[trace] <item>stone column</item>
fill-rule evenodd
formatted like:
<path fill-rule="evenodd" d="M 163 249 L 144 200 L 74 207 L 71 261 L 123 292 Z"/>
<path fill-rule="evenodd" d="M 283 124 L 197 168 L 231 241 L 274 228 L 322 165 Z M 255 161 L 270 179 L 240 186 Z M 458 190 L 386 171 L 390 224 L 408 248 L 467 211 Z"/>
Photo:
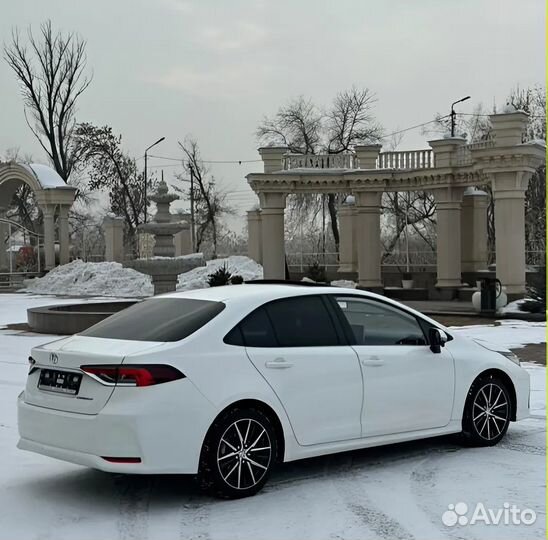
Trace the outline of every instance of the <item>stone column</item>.
<path fill-rule="evenodd" d="M 458 159 L 458 149 L 466 145 L 466 139 L 459 137 L 446 138 L 428 141 L 433 151 L 435 168 L 437 169 L 442 168 L 451 168 L 459 166 Z"/>
<path fill-rule="evenodd" d="M 0 272 L 7 272 L 9 269 L 9 262 L 7 250 L 8 248 L 8 244 L 7 240 L 9 232 L 9 224 L 0 221 Z M 3 207 L 0 207 L 0 218 L 5 218 L 7 208 Z"/>
<path fill-rule="evenodd" d="M 105 240 L 105 261 L 113 261 L 121 263 L 124 261 L 124 218 L 113 216 L 106 216 L 103 221 L 103 228 Z"/>
<path fill-rule="evenodd" d="M 59 246 L 59 265 L 67 264 L 69 262 L 70 254 L 70 241 L 69 230 L 68 215 L 70 206 L 61 204 L 59 206 L 58 226 Z"/>
<path fill-rule="evenodd" d="M 55 237 L 54 214 L 56 205 L 52 204 L 41 204 L 43 215 L 44 243 L 45 265 L 45 270 L 50 270 L 55 267 Z"/>
<path fill-rule="evenodd" d="M 349 195 L 344 202 L 340 205 L 338 210 L 339 224 L 339 234 L 340 238 L 339 245 L 339 265 L 338 272 L 345 273 L 357 271 L 357 251 L 355 219 L 355 196 Z"/>
<path fill-rule="evenodd" d="M 182 213 L 177 215 L 177 219 L 182 221 L 186 221 L 187 226 L 179 232 L 174 235 L 175 252 L 175 256 L 180 256 L 190 254 L 193 252 L 192 244 L 191 231 L 191 213 L 182 214 Z"/>
<path fill-rule="evenodd" d="M 260 264 L 262 264 L 262 227 L 261 214 L 260 210 L 252 210 L 247 212 L 248 232 L 248 256 Z"/>
<path fill-rule="evenodd" d="M 365 289 L 382 290 L 381 269 L 380 213 L 381 199 L 382 192 L 357 192 L 356 196 L 358 254 L 358 286 Z"/>
<path fill-rule="evenodd" d="M 525 291 L 526 273 L 525 248 L 525 193 L 530 175 L 526 172 L 499 172 L 493 174 L 493 190 L 495 213 L 496 276 L 505 288 L 510 300 L 524 296 Z"/>
<path fill-rule="evenodd" d="M 380 152 L 383 146 L 379 144 L 374 144 L 372 145 L 355 145 L 354 150 L 358 163 L 358 168 L 363 169 L 377 169 L 377 159 Z"/>
<path fill-rule="evenodd" d="M 437 279 L 436 288 L 458 288 L 462 286 L 461 273 L 461 255 L 460 251 L 461 241 L 460 235 L 461 231 L 461 204 L 463 188 L 448 187 L 435 190 L 437 222 Z"/>
<path fill-rule="evenodd" d="M 485 192 L 469 186 L 464 192 L 461 211 L 461 268 L 462 272 L 475 272 L 487 269 L 488 259 L 488 253 L 487 246 L 488 242 L 487 217 L 488 196 Z"/>
<path fill-rule="evenodd" d="M 265 192 L 259 194 L 261 206 L 262 260 L 265 279 L 285 279 L 285 253 L 284 230 L 284 216 L 286 193 L 271 193 Z"/>
<path fill-rule="evenodd" d="M 258 149 L 264 164 L 264 173 L 270 173 L 280 171 L 284 168 L 283 162 L 283 158 L 285 154 L 289 152 L 289 148 L 281 146 L 270 146 L 266 147 L 262 147 Z"/>

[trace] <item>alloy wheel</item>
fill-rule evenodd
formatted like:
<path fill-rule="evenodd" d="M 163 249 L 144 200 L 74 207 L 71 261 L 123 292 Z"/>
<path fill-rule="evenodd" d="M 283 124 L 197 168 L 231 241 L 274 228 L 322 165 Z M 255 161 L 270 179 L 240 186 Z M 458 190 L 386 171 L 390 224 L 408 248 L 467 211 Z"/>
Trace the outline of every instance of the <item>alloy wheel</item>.
<path fill-rule="evenodd" d="M 504 390 L 497 383 L 490 382 L 481 387 L 477 392 L 473 403 L 472 412 L 472 418 L 476 431 L 481 438 L 488 441 L 495 439 L 503 432 L 509 420 L 509 416 L 510 410 L 507 396 Z"/>
<path fill-rule="evenodd" d="M 267 430 L 256 420 L 248 418 L 235 420 L 224 432 L 220 440 L 217 452 L 217 466 L 222 478 L 230 487 L 240 490 L 250 489 L 259 483 L 268 470 L 272 456 L 272 445 Z"/>

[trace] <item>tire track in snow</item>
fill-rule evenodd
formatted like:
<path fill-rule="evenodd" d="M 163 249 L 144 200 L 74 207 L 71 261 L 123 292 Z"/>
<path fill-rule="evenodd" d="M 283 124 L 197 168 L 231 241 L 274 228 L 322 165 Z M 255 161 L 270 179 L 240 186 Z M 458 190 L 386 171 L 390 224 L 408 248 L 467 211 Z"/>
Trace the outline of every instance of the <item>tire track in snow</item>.
<path fill-rule="evenodd" d="M 150 499 L 150 495 L 152 487 L 153 479 L 146 476 L 132 476 L 120 475 L 115 477 L 114 482 L 116 490 L 119 492 L 119 512 L 117 525 L 118 533 L 119 540 L 142 540 L 148 538 L 148 516 Z"/>
<path fill-rule="evenodd" d="M 211 537 L 209 532 L 210 520 L 210 502 L 203 496 L 199 497 L 194 495 L 190 495 L 185 503 L 181 505 L 179 513 L 179 540 L 210 540 Z"/>

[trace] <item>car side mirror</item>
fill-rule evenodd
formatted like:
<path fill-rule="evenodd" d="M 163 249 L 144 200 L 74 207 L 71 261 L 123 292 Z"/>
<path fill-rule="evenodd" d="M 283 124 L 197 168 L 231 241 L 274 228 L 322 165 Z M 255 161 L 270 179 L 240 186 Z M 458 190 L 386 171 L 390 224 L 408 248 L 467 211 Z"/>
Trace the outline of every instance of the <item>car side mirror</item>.
<path fill-rule="evenodd" d="M 447 334 L 442 330 L 436 327 L 431 327 L 429 330 L 429 338 L 430 348 L 433 353 L 441 353 L 441 347 L 445 347 L 445 344 L 448 340 Z"/>

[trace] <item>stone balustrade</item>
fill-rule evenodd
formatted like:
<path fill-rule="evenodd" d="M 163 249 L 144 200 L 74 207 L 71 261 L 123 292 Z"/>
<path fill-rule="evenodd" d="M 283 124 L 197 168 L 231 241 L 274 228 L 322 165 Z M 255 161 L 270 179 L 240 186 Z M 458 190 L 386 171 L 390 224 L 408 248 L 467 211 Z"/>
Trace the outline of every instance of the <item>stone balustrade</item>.
<path fill-rule="evenodd" d="M 357 168 L 356 158 L 354 153 L 340 153 L 338 154 L 288 154 L 284 156 L 284 170 L 290 170 L 298 168 L 342 169 L 352 169 Z"/>
<path fill-rule="evenodd" d="M 425 150 L 403 151 L 397 151 L 381 152 L 378 157 L 377 162 L 377 169 L 415 169 L 434 168 L 434 155 L 432 149 L 427 149 Z"/>
<path fill-rule="evenodd" d="M 286 154 L 283 159 L 283 170 L 292 170 L 301 168 L 336 169 L 358 169 L 360 168 L 356 154 L 352 152 L 347 153 L 333 154 Z M 380 169 L 421 169 L 434 167 L 434 155 L 431 149 L 424 150 L 384 152 L 379 153 L 376 162 L 375 168 Z"/>

